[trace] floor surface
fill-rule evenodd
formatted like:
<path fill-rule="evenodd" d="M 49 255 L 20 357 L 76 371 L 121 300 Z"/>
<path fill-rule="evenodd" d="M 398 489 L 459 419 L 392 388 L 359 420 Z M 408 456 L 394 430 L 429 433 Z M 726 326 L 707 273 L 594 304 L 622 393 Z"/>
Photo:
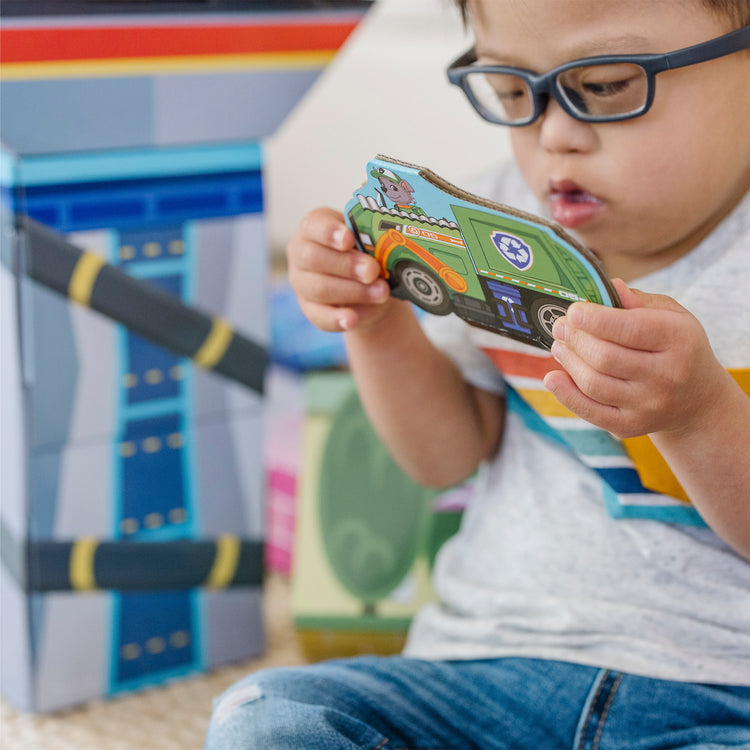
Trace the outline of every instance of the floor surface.
<path fill-rule="evenodd" d="M 285 577 L 274 573 L 266 580 L 264 591 L 264 614 L 266 625 L 267 650 L 260 658 L 175 682 L 164 686 L 108 700 L 96 701 L 81 707 L 50 715 L 30 715 L 17 712 L 4 701 L 0 701 L 0 749 L 5 750 L 198 750 L 202 748 L 213 699 L 233 683 L 250 672 L 267 667 L 304 663 L 304 658 L 294 636 L 289 608 L 289 583 Z"/>

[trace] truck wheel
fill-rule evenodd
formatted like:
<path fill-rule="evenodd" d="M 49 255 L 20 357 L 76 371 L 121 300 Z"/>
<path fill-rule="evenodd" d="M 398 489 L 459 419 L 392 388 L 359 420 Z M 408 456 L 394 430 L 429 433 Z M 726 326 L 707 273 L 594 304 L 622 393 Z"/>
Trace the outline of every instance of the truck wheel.
<path fill-rule="evenodd" d="M 547 347 L 551 347 L 554 338 L 552 334 L 552 329 L 554 324 L 558 317 L 565 316 L 568 306 L 572 303 L 560 300 L 554 300 L 542 297 L 533 301 L 530 308 L 531 317 L 534 324 L 543 341 Z"/>
<path fill-rule="evenodd" d="M 439 315 L 446 315 L 452 311 L 451 299 L 442 282 L 433 272 L 423 266 L 412 261 L 405 261 L 398 264 L 394 271 L 394 279 L 403 290 L 405 297 L 428 312 Z"/>

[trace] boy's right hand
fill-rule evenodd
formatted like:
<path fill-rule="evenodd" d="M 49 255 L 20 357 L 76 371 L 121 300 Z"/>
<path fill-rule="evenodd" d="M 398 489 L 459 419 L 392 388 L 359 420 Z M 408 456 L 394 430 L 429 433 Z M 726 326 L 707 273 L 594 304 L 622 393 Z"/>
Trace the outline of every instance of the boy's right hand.
<path fill-rule="evenodd" d="M 383 317 L 389 307 L 390 293 L 388 283 L 380 277 L 380 266 L 372 257 L 361 252 L 355 247 L 353 234 L 344 222 L 343 214 L 330 208 L 318 208 L 308 213 L 302 220 L 287 247 L 288 275 L 303 313 L 318 328 L 329 331 L 346 331 L 373 324 Z"/>

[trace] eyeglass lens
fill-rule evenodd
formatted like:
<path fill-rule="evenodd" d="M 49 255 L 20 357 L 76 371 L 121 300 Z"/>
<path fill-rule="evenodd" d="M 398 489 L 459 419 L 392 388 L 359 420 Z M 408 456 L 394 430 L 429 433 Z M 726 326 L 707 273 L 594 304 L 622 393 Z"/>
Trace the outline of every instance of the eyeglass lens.
<path fill-rule="evenodd" d="M 573 111 L 588 119 L 594 119 L 638 113 L 646 104 L 648 96 L 648 79 L 645 71 L 641 66 L 631 63 L 612 63 L 570 68 L 558 74 L 555 84 L 559 94 Z M 520 123 L 530 120 L 534 113 L 534 100 L 530 86 L 524 78 L 508 73 L 483 73 L 478 71 L 467 74 L 466 81 L 478 103 L 492 118 L 505 123 Z"/>

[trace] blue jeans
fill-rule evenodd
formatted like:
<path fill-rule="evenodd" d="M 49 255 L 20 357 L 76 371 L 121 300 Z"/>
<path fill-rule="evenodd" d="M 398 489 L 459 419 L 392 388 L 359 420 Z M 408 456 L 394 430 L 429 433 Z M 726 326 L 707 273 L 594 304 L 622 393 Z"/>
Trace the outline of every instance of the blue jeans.
<path fill-rule="evenodd" d="M 206 750 L 340 750 L 365 747 L 372 750 L 419 749 L 620 750 L 750 748 L 750 688 L 670 682 L 560 662 L 513 658 L 473 661 L 430 662 L 399 657 L 357 657 L 307 666 L 260 671 L 237 683 L 216 702 L 206 741 Z"/>

